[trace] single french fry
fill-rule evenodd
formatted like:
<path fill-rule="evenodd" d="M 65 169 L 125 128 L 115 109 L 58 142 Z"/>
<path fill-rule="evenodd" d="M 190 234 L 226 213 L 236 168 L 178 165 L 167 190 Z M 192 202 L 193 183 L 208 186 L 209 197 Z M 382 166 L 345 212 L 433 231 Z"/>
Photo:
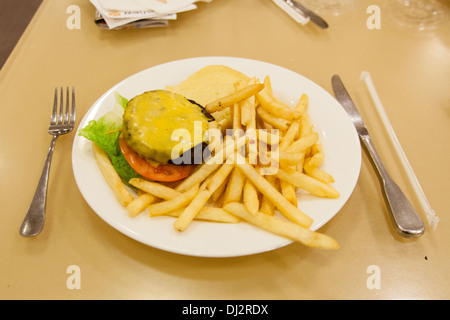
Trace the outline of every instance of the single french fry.
<path fill-rule="evenodd" d="M 307 175 L 312 177 L 324 183 L 329 184 L 334 183 L 335 181 L 333 177 L 333 176 L 322 170 L 317 167 L 316 163 L 314 163 L 314 157 L 305 159 L 305 162 L 303 167 L 304 171 Z M 320 154 L 315 154 L 318 155 Z"/>
<path fill-rule="evenodd" d="M 220 167 L 220 163 L 214 163 L 210 164 L 202 164 L 199 168 L 176 187 L 175 186 L 175 190 L 181 192 L 185 192 L 192 187 L 198 184 L 203 182 L 209 175 Z"/>
<path fill-rule="evenodd" d="M 255 97 L 252 97 L 243 102 L 242 107 L 242 108 L 246 108 L 248 115 L 244 120 L 245 120 L 245 122 L 243 121 L 245 126 L 249 129 L 256 129 L 256 102 L 254 98 Z"/>
<path fill-rule="evenodd" d="M 268 112 L 266 109 L 259 107 L 255 110 L 258 115 L 262 120 L 270 125 L 275 128 L 285 131 L 289 128 L 290 122 L 286 119 L 281 117 L 277 117 Z"/>
<path fill-rule="evenodd" d="M 308 168 L 305 164 L 304 169 L 305 173 L 309 176 L 326 184 L 330 184 L 335 182 L 335 180 L 333 176 L 326 172 L 318 168 L 312 167 L 314 168 Z"/>
<path fill-rule="evenodd" d="M 128 204 L 134 200 L 134 198 L 128 190 L 122 180 L 117 173 L 112 164 L 107 154 L 99 147 L 94 143 L 92 143 L 93 150 L 95 159 L 100 170 L 107 183 L 113 191 L 117 199 L 121 205 L 126 207 Z"/>
<path fill-rule="evenodd" d="M 303 93 L 295 108 L 297 111 L 301 113 L 305 113 L 308 107 L 309 103 L 309 99 L 308 95 L 304 94 Z"/>
<path fill-rule="evenodd" d="M 258 192 L 256 188 L 250 180 L 246 179 L 243 190 L 243 202 L 248 211 L 252 213 L 255 213 L 259 211 L 259 205 Z"/>
<path fill-rule="evenodd" d="M 135 217 L 145 210 L 149 205 L 156 201 L 157 198 L 152 195 L 147 193 L 143 193 L 136 198 L 128 204 L 126 208 L 127 208 L 128 214 L 131 217 Z"/>
<path fill-rule="evenodd" d="M 295 153 L 299 153 L 304 152 L 318 141 L 319 137 L 319 135 L 315 132 L 310 132 L 304 136 L 291 144 L 288 148 L 285 149 L 286 152 Z"/>
<path fill-rule="evenodd" d="M 267 75 L 264 79 L 264 83 L 265 87 L 264 90 L 265 90 L 269 93 L 267 94 L 273 95 L 273 91 L 271 83 L 271 79 L 270 76 Z"/>
<path fill-rule="evenodd" d="M 339 245 L 336 240 L 324 234 L 312 231 L 299 225 L 286 220 L 258 212 L 255 214 L 248 212 L 243 204 L 235 202 L 223 206 L 225 210 L 249 223 L 267 231 L 292 240 L 305 244 L 306 246 L 324 249 L 338 249 Z"/>
<path fill-rule="evenodd" d="M 233 105 L 234 103 L 242 101 L 250 97 L 255 95 L 263 89 L 264 89 L 264 84 L 257 83 L 259 84 L 248 85 L 241 89 L 236 91 L 228 96 L 221 98 L 206 105 L 205 109 L 210 113 L 222 110 Z"/>
<path fill-rule="evenodd" d="M 288 182 L 284 181 L 280 181 L 280 184 L 281 192 L 286 199 L 293 205 L 296 206 L 298 205 L 297 201 L 296 190 L 295 186 Z"/>
<path fill-rule="evenodd" d="M 148 208 L 149 215 L 153 217 L 154 216 L 162 215 L 180 208 L 185 206 L 194 198 L 197 193 L 199 188 L 198 183 L 189 189 L 178 197 L 173 198 L 173 199 L 152 204 L 149 205 Z"/>
<path fill-rule="evenodd" d="M 173 223 L 173 227 L 178 231 L 184 231 L 187 227 L 192 221 L 198 213 L 204 206 L 206 204 L 212 193 L 210 190 L 205 189 L 201 189 L 178 217 L 176 221 Z"/>
<path fill-rule="evenodd" d="M 159 183 L 145 180 L 138 178 L 130 179 L 129 183 L 135 187 L 152 195 L 158 198 L 168 200 L 172 199 L 181 195 L 181 192 L 177 191 L 172 188 L 163 185 Z"/>
<path fill-rule="evenodd" d="M 304 153 L 294 153 L 284 152 L 280 151 L 277 155 L 279 163 L 283 165 L 296 165 L 303 162 L 304 160 Z M 270 157 L 273 154 L 269 152 L 268 156 Z"/>
<path fill-rule="evenodd" d="M 248 141 L 246 145 L 247 150 L 246 154 L 250 163 L 253 164 L 257 164 L 258 158 L 258 139 L 257 134 L 255 129 L 247 129 L 245 133 L 245 134 L 248 138 Z"/>
<path fill-rule="evenodd" d="M 256 94 L 257 100 L 262 108 L 268 112 L 279 118 L 282 118 L 290 121 L 301 118 L 301 113 L 279 101 L 275 97 L 265 90 L 262 90 Z"/>
<path fill-rule="evenodd" d="M 261 201 L 260 210 L 263 214 L 274 215 L 275 208 L 275 204 L 266 197 L 264 195 Z M 279 179 L 274 175 L 269 175 L 264 178 L 277 190 L 278 190 L 279 184 Z"/>
<path fill-rule="evenodd" d="M 317 167 L 319 167 L 323 161 L 325 157 L 324 151 L 323 150 L 323 146 L 320 140 L 319 139 L 316 143 L 311 146 L 310 152 L 310 156 L 314 158 L 314 162 L 312 164 L 316 166 Z"/>
<path fill-rule="evenodd" d="M 300 131 L 299 136 L 300 138 L 305 136 L 309 133 L 313 131 L 310 123 L 310 119 L 308 114 L 306 113 L 302 113 L 302 115 L 300 119 Z"/>
<path fill-rule="evenodd" d="M 228 180 L 229 180 L 229 175 L 215 191 L 212 195 L 211 198 L 213 201 L 217 201 L 224 193 L 226 189 Z"/>
<path fill-rule="evenodd" d="M 257 105 L 255 96 L 252 96 L 240 102 L 241 114 L 241 124 L 246 127 L 247 130 L 252 129 L 256 129 L 256 105 Z M 258 82 L 256 78 L 254 78 L 250 81 L 249 85 L 253 85 L 258 84 Z"/>
<path fill-rule="evenodd" d="M 228 177 L 234 167 L 234 164 L 230 164 L 226 163 L 221 166 L 217 172 L 216 172 L 206 180 L 204 186 L 205 184 L 206 190 L 207 189 L 213 193 L 214 192 L 219 188 Z"/>
<path fill-rule="evenodd" d="M 213 222 L 230 223 L 237 223 L 241 222 L 241 219 L 233 215 L 226 211 L 222 208 L 205 206 L 197 214 L 194 219 L 197 220 L 201 220 Z M 165 215 L 169 216 L 176 217 L 178 218 L 184 209 L 179 209 L 169 212 Z"/>
<path fill-rule="evenodd" d="M 243 187 L 245 182 L 245 177 L 242 173 L 238 168 L 234 168 L 233 171 L 230 176 L 225 193 L 224 200 L 224 204 L 237 201 L 238 202 L 241 200 Z"/>
<path fill-rule="evenodd" d="M 284 136 L 282 141 L 280 144 L 280 151 L 285 151 L 296 139 L 296 138 L 299 134 L 300 127 L 300 123 L 299 121 L 295 121 L 290 124 L 290 125 Z"/>
<path fill-rule="evenodd" d="M 279 179 L 287 182 L 297 187 L 305 190 L 316 196 L 320 197 L 333 198 L 338 198 L 340 195 L 338 191 L 333 187 L 305 174 L 299 172 L 288 168 L 282 169 L 280 168 L 276 174 Z"/>
<path fill-rule="evenodd" d="M 252 113 L 251 109 L 252 107 L 250 103 L 247 103 L 246 101 L 244 102 L 239 104 L 240 112 L 241 112 L 240 117 L 240 124 L 245 127 L 249 125 L 250 122 L 251 124 L 251 119 Z"/>
<path fill-rule="evenodd" d="M 319 151 L 321 150 L 317 148 L 318 144 L 317 143 L 312 147 L 315 147 L 313 152 L 313 156 L 312 157 L 308 157 L 308 164 L 313 167 L 319 167 L 323 162 L 325 157 L 323 151 Z"/>
<path fill-rule="evenodd" d="M 241 118 L 241 111 L 242 113 L 241 107 L 239 103 L 235 103 L 232 108 L 233 108 L 233 128 L 234 130 L 238 130 L 242 129 Z"/>
<path fill-rule="evenodd" d="M 313 220 L 308 216 L 293 205 L 277 190 L 264 177 L 259 174 L 255 168 L 247 163 L 243 163 L 239 160 L 238 168 L 245 174 L 247 178 L 251 180 L 258 190 L 266 197 L 275 204 L 279 211 L 289 219 L 294 222 L 306 227 L 308 227 L 312 224 Z"/>

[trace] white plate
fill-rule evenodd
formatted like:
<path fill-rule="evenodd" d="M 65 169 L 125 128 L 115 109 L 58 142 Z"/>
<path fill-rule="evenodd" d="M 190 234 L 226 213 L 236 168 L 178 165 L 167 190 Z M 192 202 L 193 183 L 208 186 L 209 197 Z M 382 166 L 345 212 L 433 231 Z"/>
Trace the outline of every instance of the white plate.
<path fill-rule="evenodd" d="M 248 59 L 225 57 L 201 57 L 170 62 L 147 69 L 131 76 L 114 86 L 97 100 L 80 123 L 79 128 L 83 128 L 91 119 L 97 119 L 112 108 L 114 104 L 114 92 L 117 91 L 128 99 L 145 91 L 156 89 L 164 89 L 169 85 L 176 85 L 204 66 L 216 64 L 226 65 L 240 71 L 249 76 L 256 76 L 262 81 L 267 74 L 271 77 L 274 94 L 286 103 L 294 106 L 303 92 L 309 96 L 310 103 L 308 111 L 323 144 L 326 159 L 321 167 L 335 177 L 334 187 L 342 194 L 339 199 L 325 199 L 313 197 L 305 193 L 299 194 L 299 208 L 313 218 L 312 230 L 317 230 L 332 218 L 344 205 L 353 191 L 359 176 L 361 161 L 361 148 L 354 126 L 341 106 L 327 91 L 301 75 L 276 65 Z M 82 195 L 94 211 L 107 223 L 122 233 L 138 241 L 153 247 L 180 254 L 208 257 L 227 257 L 247 255 L 268 251 L 290 244 L 292 241 L 258 229 L 245 223 L 233 224 L 194 222 L 182 233 L 175 231 L 172 225 L 174 218 L 168 217 L 150 218 L 145 212 L 135 218 L 129 218 L 125 209 L 118 204 L 111 190 L 103 179 L 94 159 L 90 142 L 77 134 L 74 141 L 72 161 L 75 178 Z"/>

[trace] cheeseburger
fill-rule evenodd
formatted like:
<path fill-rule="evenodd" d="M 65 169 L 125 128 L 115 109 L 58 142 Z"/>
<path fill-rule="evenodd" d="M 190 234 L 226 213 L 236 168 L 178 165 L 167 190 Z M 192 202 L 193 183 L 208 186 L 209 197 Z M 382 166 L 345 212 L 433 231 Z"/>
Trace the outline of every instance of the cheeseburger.
<path fill-rule="evenodd" d="M 202 106 L 178 94 L 165 90 L 156 90 L 143 93 L 128 101 L 123 117 L 122 135 L 119 139 L 120 148 L 130 166 L 138 173 L 146 178 L 157 181 L 177 181 L 188 176 L 194 170 L 194 163 L 199 163 L 193 160 L 196 155 L 203 155 L 203 150 L 206 146 L 208 122 L 215 120 Z M 181 142 L 173 138 L 177 130 L 182 133 Z M 189 153 L 188 157 L 183 155 Z"/>
<path fill-rule="evenodd" d="M 207 143 L 209 138 L 205 134 L 211 124 L 224 130 L 231 125 L 231 116 L 228 109 L 210 114 L 202 107 L 211 102 L 235 92 L 235 84 L 240 81 L 248 82 L 249 78 L 243 74 L 229 67 L 218 65 L 212 65 L 201 69 L 176 86 L 158 90 L 147 91 L 128 100 L 116 93 L 116 99 L 123 108 L 123 114 L 120 118 L 108 114 L 96 121 L 91 121 L 88 126 L 80 130 L 80 134 L 98 145 L 101 149 L 107 153 L 115 169 L 125 183 L 135 177 L 146 178 L 153 181 L 178 181 L 185 178 L 191 174 L 199 162 L 198 158 L 205 159 L 204 155 L 208 154 Z"/>

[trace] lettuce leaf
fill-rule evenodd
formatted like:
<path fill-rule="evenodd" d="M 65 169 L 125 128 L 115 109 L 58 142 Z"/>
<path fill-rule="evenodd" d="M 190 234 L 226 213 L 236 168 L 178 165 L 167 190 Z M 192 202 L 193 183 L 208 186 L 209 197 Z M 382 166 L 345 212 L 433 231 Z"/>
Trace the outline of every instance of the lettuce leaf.
<path fill-rule="evenodd" d="M 115 92 L 115 95 L 116 103 L 123 107 L 123 109 L 125 109 L 128 103 L 128 99 L 127 99 L 121 95 L 117 92 Z"/>
<path fill-rule="evenodd" d="M 83 128 L 79 131 L 79 135 L 97 144 L 109 157 L 114 168 L 123 181 L 128 185 L 128 181 L 132 178 L 140 177 L 140 175 L 135 172 L 128 163 L 120 150 L 119 141 L 119 137 L 121 133 L 123 108 L 125 108 L 128 101 L 117 93 L 116 96 L 116 102 L 121 108 L 116 108 L 107 113 L 97 120 L 92 120 Z"/>

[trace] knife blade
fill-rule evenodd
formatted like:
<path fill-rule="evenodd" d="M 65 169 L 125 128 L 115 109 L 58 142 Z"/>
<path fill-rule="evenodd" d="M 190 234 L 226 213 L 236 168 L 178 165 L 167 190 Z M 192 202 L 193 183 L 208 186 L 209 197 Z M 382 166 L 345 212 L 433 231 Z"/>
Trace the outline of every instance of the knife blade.
<path fill-rule="evenodd" d="M 283 1 L 296 11 L 302 15 L 306 17 L 309 17 L 311 22 L 312 22 L 321 28 L 324 29 L 328 28 L 328 23 L 322 18 L 314 12 L 305 7 L 296 1 L 294 0 L 283 0 Z"/>
<path fill-rule="evenodd" d="M 383 193 L 395 230 L 402 236 L 408 238 L 415 238 L 419 237 L 424 233 L 425 229 L 424 223 L 410 202 L 400 188 L 391 177 L 387 170 L 384 166 L 376 150 L 368 131 L 356 106 L 347 91 L 338 74 L 332 77 L 332 85 L 335 96 L 348 114 L 354 124 L 358 134 L 373 165 L 378 174 Z"/>

